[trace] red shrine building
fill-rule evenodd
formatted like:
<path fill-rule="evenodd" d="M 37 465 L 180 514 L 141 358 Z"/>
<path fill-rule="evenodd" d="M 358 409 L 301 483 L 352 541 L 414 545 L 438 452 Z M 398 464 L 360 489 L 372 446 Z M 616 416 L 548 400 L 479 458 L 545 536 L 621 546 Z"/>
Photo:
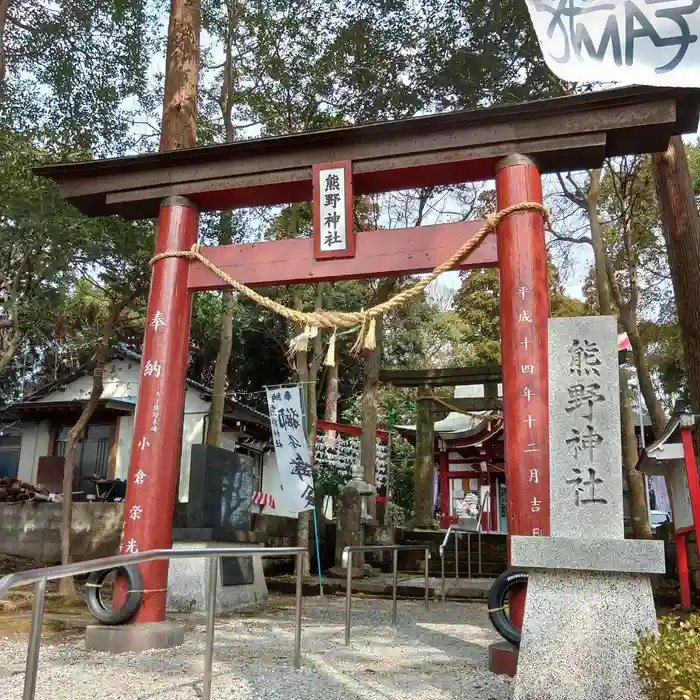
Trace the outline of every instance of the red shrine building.
<path fill-rule="evenodd" d="M 438 400 L 418 397 L 418 401 L 431 401 L 433 411 L 449 412 L 445 417 L 432 422 L 433 442 L 433 462 L 435 466 L 434 499 L 440 526 L 446 529 L 451 525 L 460 524 L 486 532 L 507 534 L 507 500 L 503 405 L 503 389 L 500 366 L 424 370 L 386 371 L 382 373 L 382 379 L 398 386 L 446 386 L 454 382 L 453 398 Z M 419 425 L 397 425 L 395 431 L 415 446 Z M 622 353 L 621 362 L 625 362 L 624 354 L 631 348 L 626 333 L 618 336 L 618 352 Z M 625 479 L 623 499 L 624 511 L 628 514 L 627 485 Z M 638 435 L 645 429 L 640 422 L 636 427 Z M 666 491 L 662 482 L 656 486 Z"/>
<path fill-rule="evenodd" d="M 506 492 L 503 419 L 501 410 L 496 409 L 468 412 L 450 411 L 446 417 L 433 423 L 434 439 L 434 462 L 436 466 L 435 497 L 440 526 L 446 528 L 453 524 L 470 523 L 485 532 L 506 533 Z M 454 396 L 455 400 L 484 399 L 484 386 L 455 386 Z M 396 426 L 396 432 L 415 445 L 417 426 Z"/>

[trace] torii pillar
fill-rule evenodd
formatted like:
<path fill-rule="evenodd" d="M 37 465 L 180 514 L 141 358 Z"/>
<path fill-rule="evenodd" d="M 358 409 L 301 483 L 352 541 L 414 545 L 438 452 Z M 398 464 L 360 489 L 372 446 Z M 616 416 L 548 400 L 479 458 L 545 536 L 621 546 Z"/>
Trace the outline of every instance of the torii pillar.
<path fill-rule="evenodd" d="M 181 451 L 186 374 L 188 361 L 192 298 L 187 285 L 190 264 L 187 258 L 168 257 L 154 262 L 148 305 L 132 446 L 124 511 L 124 522 L 120 554 L 171 548 L 173 517 Z M 192 201 L 184 197 L 172 196 L 161 203 L 155 249 L 155 254 L 188 249 L 197 239 L 198 209 Z M 140 564 L 143 583 L 143 600 L 133 621 L 145 623 L 159 622 L 165 619 L 168 570 L 168 561 L 164 559 Z"/>
<path fill-rule="evenodd" d="M 549 535 L 549 449 L 548 370 L 547 333 L 549 310 L 547 263 L 543 218 L 539 212 L 517 212 L 505 218 L 498 228 L 497 239 L 500 279 L 501 358 L 503 379 L 508 536 L 520 535 Z M 496 167 L 496 194 L 498 211 L 524 201 L 542 202 L 542 190 L 540 173 L 534 163 L 524 156 L 512 155 L 501 160 Z M 516 626 L 522 627 L 525 599 L 525 590 L 512 594 L 509 606 L 510 616 Z"/>

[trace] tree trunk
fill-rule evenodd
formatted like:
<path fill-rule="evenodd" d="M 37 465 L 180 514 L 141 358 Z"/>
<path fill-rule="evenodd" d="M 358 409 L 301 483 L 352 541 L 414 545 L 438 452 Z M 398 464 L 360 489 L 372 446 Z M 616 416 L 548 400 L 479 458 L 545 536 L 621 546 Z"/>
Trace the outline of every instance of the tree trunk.
<path fill-rule="evenodd" d="M 5 35 L 6 22 L 10 4 L 10 0 L 0 0 L 0 88 L 1 88 L 6 76 L 6 56 L 5 43 L 4 39 Z"/>
<path fill-rule="evenodd" d="M 672 136 L 667 152 L 653 154 L 652 163 L 662 225 L 667 246 L 670 269 L 680 325 L 692 407 L 695 412 L 700 412 L 700 303 L 700 274 L 700 224 L 686 152 L 680 136 Z"/>
<path fill-rule="evenodd" d="M 307 437 L 311 445 L 316 432 L 318 396 L 318 378 L 321 370 L 323 359 L 323 338 L 320 328 L 318 333 L 313 339 L 311 345 L 310 359 L 307 353 L 308 366 L 306 392 L 307 426 Z M 323 308 L 323 304 L 325 288 L 325 283 L 320 283 L 316 285 L 316 294 L 314 308 L 315 311 L 319 311 Z"/>
<path fill-rule="evenodd" d="M 171 6 L 166 63 L 166 75 L 162 119 L 160 150 L 167 151 L 194 147 L 196 143 L 196 101 L 199 66 L 199 49 L 201 14 L 200 0 L 171 0 Z"/>
<path fill-rule="evenodd" d="M 417 405 L 416 463 L 415 470 L 414 511 L 414 527 L 429 528 L 433 526 L 434 520 L 433 504 L 434 478 L 434 429 L 432 405 L 431 401 L 420 399 L 431 395 L 431 389 L 427 386 L 422 386 L 418 388 Z"/>
<path fill-rule="evenodd" d="M 327 368 L 326 377 L 326 389 L 324 415 L 324 420 L 333 423 L 337 423 L 338 419 L 339 383 L 338 363 L 337 362 L 332 366 Z M 331 438 L 335 437 L 335 431 L 328 431 L 327 435 Z"/>
<path fill-rule="evenodd" d="M 606 252 L 598 210 L 598 203 L 600 192 L 600 185 L 602 173 L 601 169 L 589 171 L 590 183 L 585 196 L 586 208 L 589 220 L 592 244 L 594 252 L 596 287 L 599 305 L 599 311 L 601 315 L 611 315 L 615 313 L 606 271 Z"/>
<path fill-rule="evenodd" d="M 90 396 L 77 422 L 69 431 L 64 462 L 62 517 L 61 526 L 61 564 L 70 564 L 71 559 L 70 550 L 70 540 L 72 521 L 72 504 L 73 482 L 75 466 L 76 446 L 84 432 L 95 410 L 103 392 L 103 374 L 104 366 L 109 356 L 112 336 L 122 310 L 123 306 L 113 309 L 105 326 L 105 330 L 95 355 L 95 367 L 93 373 L 93 383 Z M 76 590 L 72 576 L 59 579 L 59 594 L 66 597 L 76 596 Z"/>
<path fill-rule="evenodd" d="M 379 381 L 383 320 L 380 315 L 376 320 L 376 348 L 365 352 L 364 363 L 364 374 L 362 404 L 362 426 L 360 452 L 360 462 L 363 468 L 363 479 L 367 484 L 376 485 L 376 434 L 378 421 L 377 400 L 377 392 Z M 368 501 L 368 513 L 373 524 L 376 522 L 376 498 Z"/>
<path fill-rule="evenodd" d="M 15 323 L 11 328 L 10 333 L 10 337 L 5 346 L 4 350 L 0 356 L 0 372 L 1 374 L 12 361 L 17 350 L 20 338 L 20 330 L 18 324 Z"/>
<path fill-rule="evenodd" d="M 627 372 L 620 368 L 620 410 L 621 414 L 623 465 L 629 489 L 629 505 L 634 539 L 651 539 L 652 535 L 649 521 L 644 482 L 644 476 L 635 469 L 638 457 L 637 441 L 635 432 L 634 417 L 632 406 L 630 401 Z"/>
<path fill-rule="evenodd" d="M 225 290 L 222 294 L 222 312 L 219 345 L 215 364 L 209 420 L 207 431 L 207 445 L 219 446 L 222 432 L 226 393 L 228 382 L 228 366 L 231 354 L 233 335 L 233 326 L 235 303 L 233 292 Z M 221 229 L 219 239 L 221 245 L 232 242 L 232 215 L 230 211 L 221 214 Z"/>
<path fill-rule="evenodd" d="M 634 538 L 639 539 L 651 539 L 651 532 L 648 516 L 643 476 L 635 468 L 638 457 L 637 444 L 632 406 L 630 402 L 626 371 L 621 369 L 619 374 L 620 380 L 620 404 L 622 435 L 622 455 L 623 467 L 628 483 L 630 497 L 629 501 Z M 603 316 L 615 314 L 608 272 L 607 253 L 602 235 L 601 226 L 597 208 L 600 189 L 601 170 L 590 171 L 591 182 L 586 198 L 586 207 L 589 219 L 595 261 L 596 283 L 600 312 Z M 632 345 L 637 345 L 637 350 L 633 351 L 635 362 L 639 377 L 646 376 L 651 382 L 641 339 L 635 319 L 623 306 L 619 311 L 619 318 L 629 337 Z M 652 406 L 658 401 L 652 387 L 650 402 Z M 636 340 L 632 342 L 633 335 Z"/>
<path fill-rule="evenodd" d="M 0 372 L 1 374 L 12 361 L 16 352 L 21 336 L 19 317 L 20 309 L 20 288 L 22 279 L 27 271 L 27 267 L 35 250 L 35 246 L 30 246 L 25 252 L 21 263 L 16 269 L 14 278 L 10 287 L 6 294 L 6 301 L 4 305 L 8 312 L 8 318 L 3 320 L 2 330 L 9 330 L 10 336 L 5 345 L 5 349 L 0 356 Z"/>
<path fill-rule="evenodd" d="M 310 558 L 308 553 L 309 547 L 310 525 L 310 511 L 303 511 L 298 514 L 297 521 L 297 546 L 304 547 L 306 552 L 302 559 L 303 563 L 303 576 L 308 577 L 310 574 Z M 301 387 L 301 392 L 305 397 L 309 379 L 308 368 L 308 352 L 304 350 L 298 350 L 295 357 L 297 377 Z M 295 287 L 293 296 L 294 308 L 302 311 L 303 305 L 299 288 Z M 306 428 L 307 434 L 309 425 L 307 420 Z M 303 328 L 298 331 L 303 331 Z"/>
<path fill-rule="evenodd" d="M 305 547 L 305 552 L 302 558 L 303 562 L 303 568 L 302 575 L 306 578 L 311 577 L 309 549 L 310 538 L 311 510 L 299 512 L 297 520 L 297 546 Z"/>
<path fill-rule="evenodd" d="M 665 413 L 656 393 L 653 384 L 645 353 L 645 347 L 640 334 L 635 314 L 624 307 L 620 309 L 619 316 L 622 325 L 629 338 L 641 393 L 652 421 L 655 436 L 659 437 L 663 433 L 666 423 Z"/>
<path fill-rule="evenodd" d="M 632 347 L 634 364 L 637 371 L 640 389 L 652 421 L 656 437 L 662 434 L 666 423 L 664 411 L 654 389 L 645 353 L 645 347 L 640 335 L 637 319 L 637 300 L 636 283 L 632 285 L 629 301 L 625 300 L 616 281 L 612 262 L 606 251 L 605 258 L 606 273 L 608 284 L 618 309 L 618 319 L 628 336 Z M 636 263 L 635 259 L 628 259 L 628 266 L 631 280 L 636 280 Z M 633 245 L 629 244 L 628 251 L 632 250 Z"/>
<path fill-rule="evenodd" d="M 222 433 L 226 391 L 228 384 L 228 367 L 232 350 L 235 301 L 232 291 L 223 291 L 222 296 L 222 313 L 219 343 L 212 385 L 212 396 L 209 425 L 207 432 L 207 444 L 219 446 Z M 225 35 L 225 57 L 219 103 L 224 123 L 226 143 L 235 141 L 236 132 L 232 117 L 234 85 L 234 72 L 233 39 L 237 17 L 235 8 L 227 2 L 228 20 Z M 233 212 L 221 212 L 220 219 L 219 245 L 230 244 L 233 240 Z"/>
<path fill-rule="evenodd" d="M 363 479 L 367 484 L 375 485 L 376 458 L 376 433 L 378 425 L 377 410 L 377 393 L 381 360 L 384 317 L 378 316 L 375 321 L 376 327 L 376 349 L 364 352 L 364 370 L 362 408 L 362 426 L 360 444 L 360 462 L 363 469 Z M 371 304 L 373 306 L 387 301 L 395 290 L 401 285 L 402 278 L 384 278 L 379 284 Z M 376 500 L 367 505 L 373 524 L 376 520 Z M 422 216 L 422 207 L 418 216 Z M 416 224 L 420 226 L 420 217 Z"/>
<path fill-rule="evenodd" d="M 232 291 L 223 291 L 222 297 L 223 312 L 222 312 L 219 344 L 213 378 L 211 404 L 207 434 L 207 444 L 219 447 L 223 426 L 223 421 L 225 409 L 225 401 L 228 384 L 228 366 L 232 349 L 235 300 Z"/>

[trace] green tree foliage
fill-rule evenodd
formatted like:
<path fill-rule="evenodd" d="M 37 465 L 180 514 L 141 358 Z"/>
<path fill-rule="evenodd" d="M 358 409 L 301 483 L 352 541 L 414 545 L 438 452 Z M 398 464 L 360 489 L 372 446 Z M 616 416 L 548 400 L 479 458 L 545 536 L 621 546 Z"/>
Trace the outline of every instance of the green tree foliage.
<path fill-rule="evenodd" d="M 645 357 L 659 397 L 668 412 L 677 398 L 688 399 L 686 374 L 681 338 L 666 251 L 660 222 L 649 157 L 631 157 L 611 162 L 602 180 L 599 208 L 603 232 L 614 279 L 619 288 L 619 299 L 628 304 L 634 300 L 636 322 L 645 350 Z M 696 186 L 696 191 L 700 196 L 700 145 L 695 144 L 686 146 L 692 176 Z M 597 312 L 597 296 L 593 268 L 584 286 L 585 301 L 593 312 Z"/>
<path fill-rule="evenodd" d="M 426 102 L 439 109 L 477 107 L 501 103 L 518 102 L 558 95 L 564 92 L 564 85 L 550 73 L 541 57 L 541 51 L 533 32 L 526 5 L 521 2 L 508 1 L 495 3 L 488 0 L 472 0 L 468 3 L 457 0 L 427 0 L 418 4 L 419 49 L 416 53 L 417 66 L 414 74 Z"/>
<path fill-rule="evenodd" d="M 500 364 L 499 274 L 496 268 L 462 272 L 462 285 L 455 298 L 455 307 L 463 328 L 463 348 L 460 360 L 464 365 Z M 561 317 L 586 315 L 586 307 L 584 302 L 566 295 L 556 267 L 550 260 L 548 264 L 551 315 Z"/>
<path fill-rule="evenodd" d="M 41 327 L 56 300 L 60 283 L 69 270 L 69 249 L 77 231 L 70 208 L 58 197 L 58 193 L 45 181 L 31 175 L 30 168 L 45 161 L 46 155 L 36 148 L 27 137 L 0 129 L 0 180 L 3 192 L 0 202 L 0 373 L 12 362 L 23 337 Z"/>
<path fill-rule="evenodd" d="M 3 24 L 4 71 L 0 71 L 0 125 L 36 134 L 60 148 L 65 155 L 104 154 L 118 152 L 129 142 L 129 132 L 139 100 L 147 98 L 147 69 L 155 46 L 153 5 L 144 0 L 62 0 L 59 4 L 43 0 L 9 0 Z M 133 106 L 126 106 L 127 99 L 135 102 Z"/>
<path fill-rule="evenodd" d="M 73 369 L 92 355 L 94 342 L 102 335 L 102 323 L 108 315 L 110 306 L 123 306 L 125 315 L 119 321 L 116 337 L 133 347 L 139 348 L 150 271 L 148 261 L 153 249 L 153 228 L 150 222 L 128 222 L 113 218 L 90 218 L 83 216 L 62 200 L 53 184 L 32 174 L 31 167 L 55 159 L 55 152 L 35 147 L 29 137 L 0 130 L 0 179 L 3 183 L 3 196 L 0 200 L 0 345 L 3 354 L 0 363 L 0 387 L 3 403 L 17 397 L 17 391 L 53 379 Z"/>

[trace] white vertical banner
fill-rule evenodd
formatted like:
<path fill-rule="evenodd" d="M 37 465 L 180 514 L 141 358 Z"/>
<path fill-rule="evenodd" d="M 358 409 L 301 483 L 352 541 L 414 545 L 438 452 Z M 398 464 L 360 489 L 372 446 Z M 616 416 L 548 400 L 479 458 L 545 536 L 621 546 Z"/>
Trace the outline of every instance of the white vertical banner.
<path fill-rule="evenodd" d="M 289 511 L 298 512 L 314 509 L 314 491 L 311 462 L 311 452 L 305 434 L 300 385 L 267 389 L 267 399 L 282 493 L 285 506 Z"/>
<path fill-rule="evenodd" d="M 575 82 L 622 82 L 627 84 L 690 87 L 700 87 L 700 0 L 525 0 L 547 65 L 560 79 Z"/>

